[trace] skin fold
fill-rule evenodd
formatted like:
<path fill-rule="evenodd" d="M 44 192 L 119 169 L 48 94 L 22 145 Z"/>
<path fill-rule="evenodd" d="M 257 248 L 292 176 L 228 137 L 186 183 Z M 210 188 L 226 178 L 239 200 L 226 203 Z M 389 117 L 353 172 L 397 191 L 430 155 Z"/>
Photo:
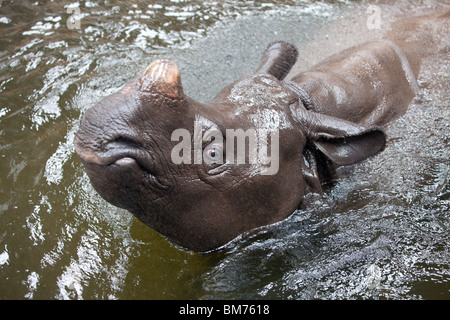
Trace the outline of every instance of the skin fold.
<path fill-rule="evenodd" d="M 226 87 L 209 103 L 199 103 L 184 94 L 179 70 L 173 60 L 161 59 L 156 61 L 118 92 L 107 97 L 86 111 L 82 118 L 75 140 L 75 149 L 84 165 L 93 186 L 103 198 L 114 205 L 128 210 L 144 223 L 186 249 L 205 252 L 219 248 L 238 236 L 285 219 L 294 212 L 307 193 L 322 193 L 321 182 L 323 178 L 332 174 L 333 168 L 357 163 L 382 151 L 385 146 L 386 138 L 383 127 L 405 113 L 418 88 L 416 80 L 419 72 L 421 58 L 432 51 L 435 40 L 430 36 L 417 37 L 417 32 L 439 21 L 448 22 L 448 13 L 437 17 L 410 18 L 397 24 L 396 29 L 385 39 L 352 47 L 299 74 L 288 74 L 298 57 L 297 49 L 291 44 L 281 41 L 270 44 L 264 52 L 255 72 L 240 79 Z M 255 146 L 276 157 L 277 164 L 251 160 L 249 155 L 239 165 L 227 157 L 235 139 L 228 132 L 257 132 Z M 185 158 L 175 163 L 174 156 L 182 152 Z M 250 139 L 243 144 L 250 147 Z"/>

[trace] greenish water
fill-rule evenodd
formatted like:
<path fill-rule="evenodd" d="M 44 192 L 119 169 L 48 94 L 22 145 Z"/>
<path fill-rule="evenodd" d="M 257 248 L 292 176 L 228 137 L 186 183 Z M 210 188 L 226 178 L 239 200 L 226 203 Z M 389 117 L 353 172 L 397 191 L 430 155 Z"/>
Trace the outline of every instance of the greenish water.
<path fill-rule="evenodd" d="M 300 49 L 300 69 L 338 49 L 373 34 L 361 33 L 370 1 L 166 1 L 92 1 L 77 1 L 82 18 L 78 26 L 69 20 L 72 14 L 67 1 L 0 1 L 0 299 L 318 299 L 450 299 L 449 236 L 450 219 L 449 162 L 450 155 L 449 66 L 448 52 L 425 62 L 419 82 L 422 91 L 405 116 L 388 128 L 389 142 L 384 153 L 359 165 L 340 170 L 336 184 L 328 189 L 323 199 L 312 200 L 285 221 L 248 239 L 242 239 L 217 252 L 202 255 L 182 250 L 132 217 L 128 212 L 109 205 L 95 193 L 73 149 L 72 142 L 82 113 L 103 97 L 116 91 L 157 57 L 173 58 L 180 67 L 185 92 L 195 99 L 206 101 L 228 83 L 253 70 L 261 52 L 270 41 L 282 39 L 295 43 Z M 397 5 L 380 4 L 384 17 L 417 12 L 431 4 L 424 2 L 401 1 Z"/>

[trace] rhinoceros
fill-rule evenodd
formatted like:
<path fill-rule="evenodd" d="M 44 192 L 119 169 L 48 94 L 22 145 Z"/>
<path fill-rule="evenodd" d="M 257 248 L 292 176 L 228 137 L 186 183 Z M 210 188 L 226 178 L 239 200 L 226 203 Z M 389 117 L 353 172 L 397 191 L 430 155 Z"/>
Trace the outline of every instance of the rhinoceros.
<path fill-rule="evenodd" d="M 322 194 L 322 180 L 333 175 L 335 168 L 355 164 L 375 155 L 386 147 L 385 125 L 403 115 L 419 89 L 417 81 L 421 59 L 436 48 L 435 38 L 429 26 L 446 26 L 449 15 L 445 14 L 401 20 L 383 39 L 357 45 L 329 58 L 306 71 L 295 74 L 289 74 L 298 57 L 298 51 L 294 45 L 280 40 L 269 44 L 254 72 L 239 79 L 221 90 L 213 100 L 207 103 L 196 102 L 184 93 L 179 68 L 171 59 L 158 59 L 116 93 L 106 97 L 85 112 L 75 137 L 75 149 L 84 165 L 93 187 L 105 200 L 118 207 L 126 209 L 144 223 L 183 248 L 199 252 L 207 252 L 221 247 L 237 237 L 283 220 L 296 210 L 307 193 Z"/>

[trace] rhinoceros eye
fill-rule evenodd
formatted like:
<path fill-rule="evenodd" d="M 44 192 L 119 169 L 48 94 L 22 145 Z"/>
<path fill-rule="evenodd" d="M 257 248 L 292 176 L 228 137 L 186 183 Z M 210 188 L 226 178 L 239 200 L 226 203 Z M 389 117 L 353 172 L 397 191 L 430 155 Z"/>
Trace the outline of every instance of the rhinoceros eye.
<path fill-rule="evenodd" d="M 208 149 L 207 151 L 209 156 L 214 159 L 216 158 L 218 153 L 216 148 L 211 148 L 213 149 Z"/>
<path fill-rule="evenodd" d="M 223 164 L 223 149 L 221 145 L 217 144 L 211 144 L 205 148 L 203 153 L 204 155 L 204 162 L 209 165 Z"/>

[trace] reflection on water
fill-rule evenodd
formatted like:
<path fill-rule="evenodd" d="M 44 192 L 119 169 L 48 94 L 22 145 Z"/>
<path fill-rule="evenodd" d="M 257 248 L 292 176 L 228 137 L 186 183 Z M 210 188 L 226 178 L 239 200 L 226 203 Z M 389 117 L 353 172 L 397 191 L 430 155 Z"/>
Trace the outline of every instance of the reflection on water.
<path fill-rule="evenodd" d="M 265 298 L 449 298 L 449 165 L 448 56 L 443 54 L 426 62 L 419 82 L 422 90 L 406 116 L 388 129 L 389 146 L 382 154 L 360 165 L 341 170 L 339 178 L 320 200 L 312 200 L 287 220 L 246 240 L 236 241 L 222 251 L 207 255 L 194 254 L 176 247 L 123 211 L 107 204 L 94 192 L 82 167 L 73 151 L 72 142 L 81 114 L 101 98 L 118 90 L 156 57 L 170 56 L 180 65 L 186 93 L 200 100 L 207 100 L 226 84 L 253 69 L 267 43 L 276 39 L 292 41 L 301 48 L 300 68 L 341 48 L 374 34 L 359 35 L 367 4 L 342 1 L 166 1 L 154 3 L 139 1 L 81 1 L 72 3 L 61 1 L 1 1 L 0 9 L 0 298 L 38 299 Z M 395 7 L 381 6 L 385 17 L 427 7 L 430 3 L 404 1 Z M 79 5 L 80 26 L 71 24 L 74 3 Z"/>

